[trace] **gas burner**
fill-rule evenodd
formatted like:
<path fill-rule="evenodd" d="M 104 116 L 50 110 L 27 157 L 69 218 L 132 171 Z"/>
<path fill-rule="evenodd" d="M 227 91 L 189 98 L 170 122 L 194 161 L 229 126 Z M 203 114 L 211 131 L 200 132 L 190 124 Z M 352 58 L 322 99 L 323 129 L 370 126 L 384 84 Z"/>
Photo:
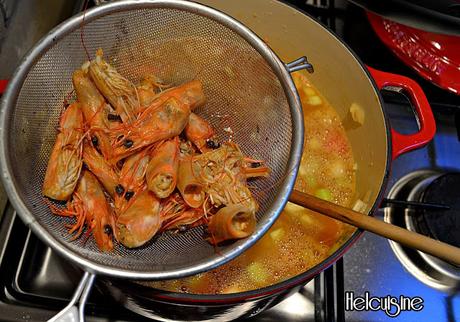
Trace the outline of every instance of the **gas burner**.
<path fill-rule="evenodd" d="M 460 184 L 460 173 L 446 173 L 433 180 L 425 190 L 421 197 L 424 202 L 431 203 L 435 202 L 450 206 L 449 210 L 433 213 L 433 210 L 425 210 L 422 217 L 429 231 L 430 235 L 439 240 L 448 243 L 457 247 L 460 247 L 460 218 L 459 214 L 460 206 L 459 190 Z"/>
<path fill-rule="evenodd" d="M 447 173 L 430 170 L 420 170 L 408 174 L 397 181 L 388 194 L 388 198 L 415 202 L 434 203 L 449 206 L 449 209 L 431 209 L 389 207 L 385 208 L 384 220 L 388 222 L 456 246 L 460 248 L 460 218 L 458 214 L 460 210 L 460 199 L 458 199 L 458 193 L 460 186 L 460 173 Z M 458 290 L 460 283 L 460 267 L 413 249 L 407 248 L 395 242 L 390 241 L 391 246 L 397 257 L 407 270 L 419 280 L 431 287 L 444 291 L 451 291 Z"/>

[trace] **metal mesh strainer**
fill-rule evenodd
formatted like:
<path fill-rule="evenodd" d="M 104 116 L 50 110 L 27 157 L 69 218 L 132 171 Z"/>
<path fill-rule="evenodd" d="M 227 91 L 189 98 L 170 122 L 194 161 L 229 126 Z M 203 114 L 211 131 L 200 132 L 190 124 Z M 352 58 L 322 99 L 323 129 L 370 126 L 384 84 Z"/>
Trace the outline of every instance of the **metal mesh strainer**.
<path fill-rule="evenodd" d="M 101 253 L 91 238 L 84 244 L 80 241 L 71 241 L 65 227 L 66 219 L 52 215 L 43 201 L 41 189 L 48 159 L 54 142 L 63 99 L 72 89 L 71 75 L 87 58 L 80 39 L 83 15 L 72 18 L 60 25 L 41 41 L 25 58 L 16 72 L 2 101 L 1 122 L 1 147 L 2 177 L 9 196 L 22 219 L 46 242 L 59 252 L 91 272 L 138 279 L 159 279 L 180 277 L 213 268 L 233 258 L 254 243 L 272 224 L 282 209 L 292 188 L 301 154 L 303 138 L 302 115 L 298 98 L 287 66 L 281 62 L 265 44 L 241 24 L 219 12 L 194 3 L 177 1 L 120 1 L 89 10 L 84 17 L 84 40 L 90 54 L 101 47 L 114 66 L 123 74 L 135 82 L 142 76 L 151 72 L 168 83 L 178 84 L 196 78 L 202 80 L 207 100 L 206 105 L 196 112 L 212 122 L 221 135 L 220 140 L 228 139 L 222 127 L 231 127 L 234 132 L 234 139 L 246 154 L 266 160 L 272 171 L 270 178 L 254 181 L 254 192 L 260 205 L 256 231 L 251 237 L 221 248 L 218 252 L 202 238 L 202 228 L 198 227 L 184 234 L 164 234 L 144 247 L 132 251 L 118 245 L 111 253 Z"/>

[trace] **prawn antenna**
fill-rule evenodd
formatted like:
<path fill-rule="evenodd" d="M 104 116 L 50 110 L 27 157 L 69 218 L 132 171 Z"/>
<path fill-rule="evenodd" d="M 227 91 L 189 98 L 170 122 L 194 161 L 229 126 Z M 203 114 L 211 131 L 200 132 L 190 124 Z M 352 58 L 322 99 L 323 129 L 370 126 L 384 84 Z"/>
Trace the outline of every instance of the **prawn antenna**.
<path fill-rule="evenodd" d="M 88 51 L 84 41 L 84 28 L 86 13 L 89 1 L 90 0 L 85 0 L 84 7 L 83 16 L 80 28 L 80 37 L 82 46 L 86 54 L 87 58 L 88 61 L 92 60 L 91 59 Z"/>

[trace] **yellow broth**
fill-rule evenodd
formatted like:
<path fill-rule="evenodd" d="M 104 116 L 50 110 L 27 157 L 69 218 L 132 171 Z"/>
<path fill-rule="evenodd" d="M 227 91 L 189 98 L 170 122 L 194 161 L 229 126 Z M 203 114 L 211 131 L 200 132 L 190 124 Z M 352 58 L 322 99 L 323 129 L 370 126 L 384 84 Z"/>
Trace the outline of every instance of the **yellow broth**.
<path fill-rule="evenodd" d="M 349 235 L 350 227 L 339 222 L 290 203 L 289 202 L 279 218 L 267 233 L 251 248 L 234 260 L 214 270 L 183 279 L 157 282 L 141 282 L 142 284 L 161 289 L 177 292 L 184 292 L 196 294 L 214 294 L 243 292 L 275 284 L 304 272 L 322 261 L 341 244 L 341 241 Z M 298 177 L 295 185 L 296 189 L 345 206 L 349 206 L 353 198 L 355 187 L 355 178 L 354 161 L 351 147 L 339 117 L 335 111 L 301 73 L 296 73 L 293 77 L 303 105 L 306 135 L 305 146 Z"/>

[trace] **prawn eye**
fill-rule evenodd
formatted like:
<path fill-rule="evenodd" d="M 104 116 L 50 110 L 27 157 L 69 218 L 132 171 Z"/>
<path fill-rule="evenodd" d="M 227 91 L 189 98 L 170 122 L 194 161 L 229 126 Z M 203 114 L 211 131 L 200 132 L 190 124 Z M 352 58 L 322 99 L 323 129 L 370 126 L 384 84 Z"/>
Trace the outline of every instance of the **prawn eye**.
<path fill-rule="evenodd" d="M 120 116 L 115 114 L 108 114 L 108 120 L 111 121 L 115 121 L 120 122 L 122 121 Z"/>
<path fill-rule="evenodd" d="M 118 184 L 115 188 L 116 193 L 121 196 L 125 190 L 121 184 Z"/>
<path fill-rule="evenodd" d="M 98 138 L 96 136 L 92 136 L 91 139 L 91 141 L 94 147 L 97 147 L 98 145 Z"/>
<path fill-rule="evenodd" d="M 128 201 L 133 197 L 134 193 L 133 191 L 127 191 L 125 195 L 125 199 Z"/>
<path fill-rule="evenodd" d="M 133 141 L 128 139 L 126 139 L 123 144 L 125 148 L 129 148 L 133 146 Z"/>
<path fill-rule="evenodd" d="M 104 233 L 108 235 L 112 235 L 113 231 L 111 226 L 108 224 L 107 223 L 104 227 Z"/>
<path fill-rule="evenodd" d="M 215 149 L 220 147 L 220 144 L 215 142 L 215 141 L 208 139 L 206 142 L 207 147 L 211 149 Z"/>
<path fill-rule="evenodd" d="M 261 166 L 262 165 L 261 162 L 252 162 L 251 164 L 250 162 L 250 167 L 253 168 L 257 168 Z"/>

